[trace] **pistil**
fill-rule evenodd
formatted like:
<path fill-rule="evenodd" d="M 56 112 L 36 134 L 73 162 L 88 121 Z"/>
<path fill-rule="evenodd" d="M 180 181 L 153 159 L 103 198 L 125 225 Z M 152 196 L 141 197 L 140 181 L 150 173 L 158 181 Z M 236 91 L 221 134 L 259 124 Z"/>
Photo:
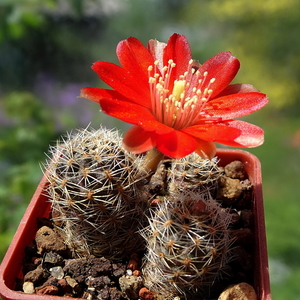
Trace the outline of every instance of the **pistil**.
<path fill-rule="evenodd" d="M 169 91 L 171 74 L 176 65 L 173 61 L 169 59 L 168 66 L 164 66 L 160 71 L 158 68 L 158 61 L 148 68 L 149 77 L 150 93 L 152 105 L 152 112 L 159 122 L 160 122 L 175 129 L 182 129 L 195 123 L 202 115 L 203 118 L 203 110 L 213 91 L 210 86 L 215 82 L 215 78 L 210 79 L 207 83 L 208 71 L 201 74 L 193 60 L 189 62 L 188 70 L 175 81 L 173 87 L 172 92 Z"/>

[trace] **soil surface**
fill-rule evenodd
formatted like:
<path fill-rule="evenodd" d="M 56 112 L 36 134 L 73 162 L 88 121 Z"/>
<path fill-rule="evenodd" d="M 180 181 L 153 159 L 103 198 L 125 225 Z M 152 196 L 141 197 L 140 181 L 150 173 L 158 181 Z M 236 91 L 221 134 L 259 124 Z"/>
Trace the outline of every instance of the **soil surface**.
<path fill-rule="evenodd" d="M 66 246 L 63 239 L 55 230 L 50 219 L 38 219 L 38 230 L 33 244 L 28 245 L 25 249 L 25 256 L 23 266 L 24 279 L 17 279 L 16 290 L 22 291 L 26 293 L 35 293 L 41 295 L 54 295 L 74 298 L 111 300 L 128 299 L 135 299 L 148 300 L 155 299 L 154 295 L 145 287 L 141 270 L 141 263 L 144 253 L 133 253 L 130 257 L 117 261 L 111 261 L 103 257 L 72 257 L 71 252 Z M 223 290 L 235 284 L 246 283 L 253 285 L 253 264 L 254 244 L 252 202 L 252 185 L 245 172 L 241 162 L 235 161 L 223 168 L 223 174 L 219 182 L 219 188 L 217 194 L 217 198 L 225 209 L 229 210 L 232 215 L 231 234 L 234 239 L 233 255 L 235 259 L 230 262 L 223 277 L 214 285 L 209 299 L 236 299 L 227 291 L 228 296 L 220 296 Z M 151 189 L 155 189 L 155 184 L 153 180 Z M 161 184 L 158 179 L 157 185 Z M 256 299 L 246 297 L 245 299 Z"/>

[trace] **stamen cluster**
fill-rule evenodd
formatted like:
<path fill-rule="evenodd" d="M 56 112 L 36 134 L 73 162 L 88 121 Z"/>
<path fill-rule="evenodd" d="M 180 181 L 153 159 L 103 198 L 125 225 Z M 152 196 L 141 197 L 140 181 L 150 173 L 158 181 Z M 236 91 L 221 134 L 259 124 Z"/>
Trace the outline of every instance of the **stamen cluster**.
<path fill-rule="evenodd" d="M 213 78 L 207 82 L 208 71 L 201 74 L 195 61 L 190 60 L 188 69 L 186 72 L 173 82 L 170 81 L 172 73 L 176 65 L 172 60 L 168 60 L 168 66 L 164 66 L 160 73 L 159 68 L 159 61 L 155 61 L 154 66 L 149 66 L 148 71 L 152 108 L 153 113 L 159 122 L 176 129 L 181 129 L 189 126 L 199 119 L 204 112 L 205 103 L 208 101 L 213 91 L 210 87 L 213 82 L 217 79 Z"/>

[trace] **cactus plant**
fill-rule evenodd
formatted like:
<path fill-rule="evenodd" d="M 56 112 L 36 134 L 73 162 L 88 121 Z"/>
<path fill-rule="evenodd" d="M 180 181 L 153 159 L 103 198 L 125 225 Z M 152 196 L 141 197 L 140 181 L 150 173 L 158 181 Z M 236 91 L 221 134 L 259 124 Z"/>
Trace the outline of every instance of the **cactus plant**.
<path fill-rule="evenodd" d="M 164 299 L 178 295 L 176 294 L 195 293 L 205 293 L 221 274 L 229 260 L 228 252 L 232 243 L 229 234 L 228 228 L 231 218 L 226 211 L 221 209 L 220 205 L 212 199 L 203 199 L 203 195 L 192 193 L 178 193 L 178 195 L 165 198 L 162 202 L 158 204 L 157 210 L 153 210 L 151 218 L 149 218 L 149 226 L 143 231 L 144 236 L 148 243 L 145 265 L 143 271 L 146 286 L 152 291 L 159 295 Z"/>
<path fill-rule="evenodd" d="M 218 167 L 216 159 L 210 161 L 197 158 L 193 155 L 174 162 L 168 177 L 169 183 L 169 193 L 165 196 L 160 197 L 157 207 L 151 210 L 151 215 L 148 220 L 149 224 L 141 233 L 147 242 L 147 252 L 145 257 L 143 271 L 146 286 L 155 293 L 158 298 L 165 299 L 172 299 L 175 295 L 198 294 L 205 295 L 213 284 L 223 273 L 229 260 L 228 254 L 232 244 L 232 240 L 229 235 L 229 227 L 231 220 L 231 216 L 229 212 L 221 207 L 219 203 L 211 197 L 211 192 L 215 190 L 221 171 Z"/>
<path fill-rule="evenodd" d="M 138 228 L 145 218 L 144 212 L 148 205 L 141 188 L 144 179 L 149 175 L 143 170 L 140 158 L 122 149 L 122 139 L 117 131 L 101 128 L 97 130 L 87 129 L 81 129 L 74 133 L 69 134 L 54 146 L 50 147 L 50 157 L 45 166 L 45 173 L 49 183 L 47 191 L 52 203 L 52 215 L 56 228 L 63 236 L 70 249 L 78 256 L 82 256 L 91 254 L 97 256 L 105 256 L 111 258 L 120 258 L 142 248 L 143 241 L 137 232 Z"/>
<path fill-rule="evenodd" d="M 178 189 L 181 191 L 187 190 L 191 190 L 195 192 L 202 192 L 206 190 L 212 193 L 217 189 L 218 181 L 222 173 L 222 171 L 218 165 L 218 160 L 216 156 L 210 160 L 201 158 L 197 153 L 193 153 L 181 159 L 173 160 L 168 176 L 169 186 L 169 191 L 171 192 Z"/>

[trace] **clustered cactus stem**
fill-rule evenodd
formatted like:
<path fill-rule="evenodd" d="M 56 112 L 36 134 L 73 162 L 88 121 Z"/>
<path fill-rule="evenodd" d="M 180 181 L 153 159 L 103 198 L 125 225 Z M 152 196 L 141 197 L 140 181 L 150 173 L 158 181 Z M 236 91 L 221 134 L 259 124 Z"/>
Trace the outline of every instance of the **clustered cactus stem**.
<path fill-rule="evenodd" d="M 197 153 L 193 153 L 183 158 L 172 161 L 172 165 L 169 174 L 169 191 L 171 192 L 178 189 L 182 191 L 192 190 L 196 192 L 202 192 L 205 190 L 209 190 L 212 194 L 214 190 L 215 191 L 218 185 L 218 180 L 221 175 L 221 171 L 218 165 L 218 159 L 215 157 L 210 160 L 201 158 Z"/>
<path fill-rule="evenodd" d="M 217 159 L 204 159 L 195 153 L 181 159 L 166 160 L 158 150 L 152 149 L 144 156 L 138 156 L 128 152 L 122 147 L 122 139 L 117 131 L 100 128 L 99 130 L 81 129 L 74 133 L 69 134 L 54 146 L 50 148 L 50 156 L 45 168 L 49 183 L 47 191 L 52 203 L 52 217 L 57 230 L 65 239 L 66 243 L 76 256 L 96 255 L 114 259 L 128 257 L 134 252 L 142 251 L 144 255 L 142 272 L 146 286 L 155 294 L 157 299 L 171 299 L 178 295 L 184 297 L 188 294 L 205 294 L 216 280 L 220 277 L 230 259 L 228 255 L 232 242 L 228 230 L 231 220 L 231 214 L 214 199 L 221 171 Z M 154 206 L 152 199 L 159 199 Z M 160 188 L 154 188 L 157 182 Z"/>
<path fill-rule="evenodd" d="M 147 251 L 143 272 L 147 286 L 153 291 L 164 299 L 180 294 L 203 292 L 219 277 L 229 260 L 228 251 L 232 242 L 229 236 L 228 228 L 231 218 L 213 199 L 203 199 L 202 194 L 188 193 L 178 193 L 178 195 L 165 198 L 158 206 L 149 219 L 149 225 L 144 231 L 145 238 L 148 242 Z"/>
<path fill-rule="evenodd" d="M 50 148 L 50 153 L 52 157 L 45 166 L 47 178 L 49 182 L 48 192 L 52 203 L 53 219 L 58 229 L 65 238 L 67 245 L 79 256 L 91 254 L 98 256 L 104 255 L 113 258 L 126 256 L 141 249 L 143 242 L 137 231 L 145 218 L 145 211 L 148 205 L 142 191 L 143 181 L 148 175 L 141 163 L 141 159 L 132 154 L 125 151 L 122 147 L 122 139 L 117 131 L 101 128 L 97 130 L 83 129 L 69 135 L 55 146 Z"/>
<path fill-rule="evenodd" d="M 208 293 L 211 286 L 221 275 L 225 269 L 230 259 L 228 254 L 232 243 L 229 233 L 229 226 L 231 222 L 231 216 L 229 212 L 223 209 L 219 203 L 212 198 L 212 193 L 215 192 L 217 181 L 221 173 L 218 167 L 216 159 L 210 160 L 201 159 L 197 154 L 193 154 L 183 159 L 173 161 L 168 177 L 168 192 L 165 196 L 161 196 L 156 208 L 152 209 L 151 214 L 148 220 L 149 225 L 140 232 L 147 242 L 147 249 L 144 261 L 143 272 L 146 286 L 157 295 L 158 299 L 172 299 L 177 295 L 198 294 L 203 295 Z"/>

